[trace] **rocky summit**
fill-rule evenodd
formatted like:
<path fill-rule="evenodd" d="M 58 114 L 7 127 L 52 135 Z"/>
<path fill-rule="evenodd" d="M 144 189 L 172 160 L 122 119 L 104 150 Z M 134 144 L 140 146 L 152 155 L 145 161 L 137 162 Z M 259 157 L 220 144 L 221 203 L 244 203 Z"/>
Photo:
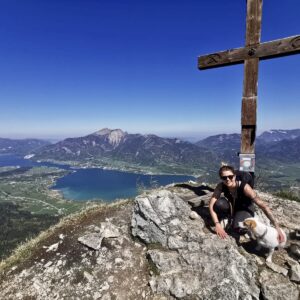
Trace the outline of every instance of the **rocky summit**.
<path fill-rule="evenodd" d="M 266 253 L 255 249 L 256 242 L 246 237 L 240 239 L 232 236 L 222 241 L 214 233 L 209 217 L 207 205 L 212 189 L 206 186 L 192 186 L 188 184 L 181 184 L 147 191 L 132 201 L 124 201 L 109 205 L 99 205 L 68 218 L 22 247 L 12 256 L 0 264 L 1 278 L 1 299 L 163 299 L 274 299 L 298 300 L 300 293 L 300 203 L 281 199 L 265 193 L 259 193 L 272 209 L 281 226 L 290 238 L 286 248 L 274 252 L 272 263 L 265 263 Z M 261 212 L 257 211 L 258 218 L 265 219 Z"/>

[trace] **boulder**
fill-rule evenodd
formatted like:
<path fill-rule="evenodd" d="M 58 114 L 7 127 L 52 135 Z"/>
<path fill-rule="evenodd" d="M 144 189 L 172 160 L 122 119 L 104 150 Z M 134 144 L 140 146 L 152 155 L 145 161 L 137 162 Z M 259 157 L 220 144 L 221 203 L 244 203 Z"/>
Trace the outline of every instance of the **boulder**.
<path fill-rule="evenodd" d="M 103 237 L 98 233 L 89 233 L 85 235 L 78 238 L 78 241 L 82 244 L 94 250 L 99 250 L 101 246 L 101 244 Z"/>
<path fill-rule="evenodd" d="M 292 283 L 284 276 L 265 269 L 261 272 L 259 280 L 261 284 L 261 288 L 263 299 L 268 300 L 276 300 L 274 299 L 283 300 L 299 300 L 299 290 L 296 285 Z"/>
<path fill-rule="evenodd" d="M 100 249 L 103 238 L 116 238 L 120 236 L 120 234 L 119 230 L 116 226 L 109 222 L 103 222 L 100 224 L 100 228 L 97 226 L 91 226 L 89 227 L 89 231 L 95 231 L 93 232 L 88 232 L 83 236 L 79 237 L 78 240 L 80 243 L 94 250 L 98 250 Z"/>
<path fill-rule="evenodd" d="M 147 252 L 154 270 L 150 283 L 153 292 L 172 296 L 178 299 L 184 298 L 190 299 L 259 299 L 260 290 L 256 283 L 256 277 L 258 273 L 258 269 L 253 259 L 247 258 L 240 253 L 234 239 L 221 240 L 215 235 L 203 233 L 204 223 L 202 219 L 190 219 L 191 207 L 178 196 L 164 190 L 147 195 L 136 197 L 134 212 L 132 219 L 132 234 L 148 244 L 161 245 L 162 247 Z"/>
<path fill-rule="evenodd" d="M 290 275 L 290 279 L 295 282 L 300 283 L 300 266 L 297 262 L 297 264 L 295 264 L 291 266 Z"/>

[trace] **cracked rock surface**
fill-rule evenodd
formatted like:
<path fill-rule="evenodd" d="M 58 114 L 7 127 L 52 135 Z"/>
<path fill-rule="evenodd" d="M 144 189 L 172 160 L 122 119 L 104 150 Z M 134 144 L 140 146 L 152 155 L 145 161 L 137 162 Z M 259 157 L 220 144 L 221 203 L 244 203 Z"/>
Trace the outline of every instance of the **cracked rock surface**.
<path fill-rule="evenodd" d="M 1 268 L 0 299 L 81 299 L 126 300 L 148 299 L 155 300 L 188 299 L 253 300 L 267 299 L 272 300 L 299 300 L 300 282 L 300 227 L 300 203 L 281 199 L 265 193 L 259 193 L 271 208 L 280 225 L 290 238 L 286 248 L 274 252 L 272 265 L 265 262 L 266 253 L 255 250 L 255 242 L 248 239 L 237 241 L 232 237 L 222 240 L 215 235 L 210 223 L 207 205 L 212 189 L 204 186 L 192 187 L 184 184 L 180 186 L 170 186 L 149 191 L 133 200 L 95 208 L 67 220 L 36 241 L 33 248 L 27 247 L 23 258 L 14 258 L 13 263 Z M 263 215 L 257 210 L 257 215 L 265 220 Z"/>
<path fill-rule="evenodd" d="M 286 249 L 274 252 L 272 265 L 265 262 L 265 253 L 255 251 L 256 242 L 246 239 L 238 244 L 233 237 L 221 241 L 211 230 L 207 204 L 211 194 L 211 190 L 199 187 L 188 190 L 182 187 L 161 190 L 145 196 L 136 197 L 132 223 L 132 233 L 148 245 L 153 245 L 151 250 L 147 250 L 147 255 L 154 271 L 150 280 L 151 289 L 155 293 L 177 299 L 288 299 L 299 300 L 299 284 L 298 280 L 299 260 L 298 254 L 299 248 L 300 203 L 281 199 L 265 193 L 260 193 L 261 197 L 268 203 L 281 226 L 291 237 Z M 260 210 L 255 213 L 264 221 L 268 221 Z M 194 216 L 195 211 L 199 214 L 200 218 Z M 191 205 L 194 210 L 191 214 Z"/>
<path fill-rule="evenodd" d="M 5 272 L 2 276 L 0 285 L 1 289 L 0 299 L 6 300 L 27 299 L 81 299 L 119 299 L 152 299 L 152 293 L 148 285 L 149 277 L 149 272 L 145 246 L 131 238 L 130 229 L 130 220 L 132 212 L 132 202 L 122 205 L 91 211 L 78 220 L 67 222 L 63 227 L 56 230 L 46 240 L 42 240 L 29 259 Z"/>
<path fill-rule="evenodd" d="M 256 284 L 258 270 L 254 260 L 243 256 L 235 245 L 235 241 L 231 239 L 224 241 L 212 234 L 203 233 L 204 224 L 203 220 L 199 219 L 192 220 L 189 216 L 191 211 L 190 206 L 177 195 L 173 195 L 170 191 L 163 190 L 147 197 L 137 197 L 132 222 L 132 233 L 147 243 L 160 243 L 164 249 L 149 250 L 147 254 L 157 270 L 157 275 L 152 276 L 150 283 L 151 288 L 154 292 L 172 296 L 176 298 L 199 299 L 246 299 L 259 299 L 260 290 Z"/>

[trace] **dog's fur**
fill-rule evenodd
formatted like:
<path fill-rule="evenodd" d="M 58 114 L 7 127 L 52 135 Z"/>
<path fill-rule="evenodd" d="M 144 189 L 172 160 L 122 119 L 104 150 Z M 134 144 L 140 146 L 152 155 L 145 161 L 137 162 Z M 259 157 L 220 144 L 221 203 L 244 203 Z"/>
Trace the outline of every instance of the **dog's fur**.
<path fill-rule="evenodd" d="M 266 261 L 268 262 L 272 262 L 272 257 L 275 247 L 279 247 L 283 248 L 285 246 L 286 242 L 286 235 L 283 230 L 282 232 L 284 236 L 284 241 L 279 244 L 278 237 L 278 232 L 274 227 L 268 226 L 259 221 L 257 218 L 248 218 L 238 224 L 242 228 L 247 228 L 250 232 L 253 237 L 257 240 L 258 245 L 269 249 L 269 253 L 267 258 Z"/>

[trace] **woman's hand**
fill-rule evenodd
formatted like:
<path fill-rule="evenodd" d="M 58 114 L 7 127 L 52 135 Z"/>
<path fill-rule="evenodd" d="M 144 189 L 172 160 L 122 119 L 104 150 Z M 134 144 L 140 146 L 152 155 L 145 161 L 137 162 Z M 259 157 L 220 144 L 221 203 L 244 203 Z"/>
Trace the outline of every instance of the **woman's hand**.
<path fill-rule="evenodd" d="M 277 238 L 279 243 L 281 243 L 285 241 L 285 238 L 283 234 L 281 229 L 279 227 L 277 228 L 276 228 L 278 233 L 278 237 Z"/>
<path fill-rule="evenodd" d="M 223 239 L 227 238 L 228 235 L 227 234 L 220 224 L 221 223 L 217 223 L 215 227 L 215 230 L 218 236 Z"/>

